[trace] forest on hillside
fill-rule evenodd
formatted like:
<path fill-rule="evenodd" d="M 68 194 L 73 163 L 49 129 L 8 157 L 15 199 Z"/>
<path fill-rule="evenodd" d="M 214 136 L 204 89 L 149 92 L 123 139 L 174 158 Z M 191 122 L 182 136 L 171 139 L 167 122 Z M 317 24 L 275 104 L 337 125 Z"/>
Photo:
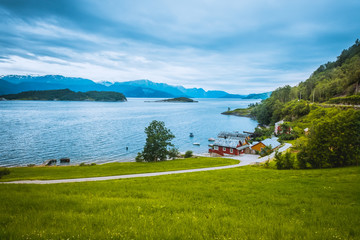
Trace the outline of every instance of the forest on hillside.
<path fill-rule="evenodd" d="M 284 119 L 285 123 L 281 127 L 287 130 L 279 136 L 281 140 L 295 140 L 292 152 L 284 155 L 277 154 L 275 160 L 279 169 L 288 168 L 310 168 L 339 167 L 359 164 L 360 156 L 360 109 L 355 105 L 360 105 L 360 43 L 357 39 L 355 44 L 341 53 L 334 62 L 329 62 L 321 66 L 305 81 L 294 87 L 286 86 L 276 89 L 269 98 L 257 104 L 249 105 L 250 116 L 256 119 L 260 124 L 273 126 L 277 122 Z M 273 127 L 256 128 L 257 133 L 264 136 L 273 134 Z"/>
<path fill-rule="evenodd" d="M 342 103 L 360 104 L 360 43 L 357 39 L 355 44 L 341 53 L 334 62 L 329 62 L 320 66 L 307 80 L 294 87 L 288 85 L 277 89 L 273 91 L 270 97 L 259 104 L 249 106 L 252 108 L 251 115 L 258 120 L 259 124 L 273 124 L 288 115 L 289 109 L 297 117 L 308 114 L 309 109 L 307 105 L 312 102 L 325 102 L 341 104 Z"/>

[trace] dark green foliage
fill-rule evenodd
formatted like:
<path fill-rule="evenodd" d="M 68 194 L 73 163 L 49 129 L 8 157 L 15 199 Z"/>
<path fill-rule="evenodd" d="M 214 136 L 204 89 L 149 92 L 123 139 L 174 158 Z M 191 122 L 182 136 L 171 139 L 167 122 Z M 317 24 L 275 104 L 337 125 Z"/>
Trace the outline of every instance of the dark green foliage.
<path fill-rule="evenodd" d="M 7 168 L 0 168 L 0 178 L 2 178 L 2 176 L 9 175 L 10 174 L 10 170 Z"/>
<path fill-rule="evenodd" d="M 179 97 L 177 98 L 168 99 L 156 101 L 157 102 L 199 102 L 192 99 L 184 97 Z"/>
<path fill-rule="evenodd" d="M 177 148 L 171 148 L 168 152 L 168 157 L 172 159 L 178 158 L 177 157 L 181 154 L 180 153 Z"/>
<path fill-rule="evenodd" d="M 299 137 L 300 134 L 292 128 L 288 122 L 286 122 L 280 125 L 280 131 L 278 131 L 278 136 L 280 141 L 293 140 Z"/>
<path fill-rule="evenodd" d="M 274 131 L 274 127 L 257 127 L 254 132 L 256 137 L 254 140 L 256 141 L 260 141 L 266 138 L 270 138 L 273 135 Z"/>
<path fill-rule="evenodd" d="M 272 153 L 273 152 L 271 144 L 270 146 L 265 146 L 265 147 L 261 149 L 260 154 L 261 158 L 262 157 L 266 156 Z"/>
<path fill-rule="evenodd" d="M 303 146 L 298 156 L 299 161 L 303 167 L 308 163 L 310 164 L 312 168 L 335 167 L 340 167 L 358 164 L 360 156 L 360 111 L 350 109 L 346 111 L 339 111 L 336 115 L 331 117 L 325 116 L 320 120 L 317 121 L 315 125 L 311 128 L 307 146 Z"/>
<path fill-rule="evenodd" d="M 284 154 L 281 153 L 277 151 L 275 154 L 275 159 L 274 159 L 277 169 L 292 169 L 294 168 L 294 164 L 295 160 L 293 155 L 289 152 L 287 152 Z"/>
<path fill-rule="evenodd" d="M 140 161 L 142 160 L 147 162 L 160 161 L 165 161 L 168 157 L 172 157 L 177 150 L 171 149 L 169 151 L 168 147 L 173 147 L 171 140 L 175 137 L 170 130 L 165 127 L 165 122 L 153 120 L 149 126 L 145 128 L 145 132 L 147 136 L 146 143 L 142 152 L 137 155 L 136 161 Z"/>
<path fill-rule="evenodd" d="M 328 102 L 328 103 L 335 104 L 345 104 L 356 105 L 360 105 L 360 95 L 351 95 L 353 96 L 343 97 L 331 98 Z"/>
<path fill-rule="evenodd" d="M 189 158 L 193 156 L 193 152 L 191 150 L 187 150 L 189 151 L 186 151 L 184 156 L 185 158 Z"/>
<path fill-rule="evenodd" d="M 138 151 L 136 158 L 135 156 L 135 161 L 138 162 L 144 162 L 144 159 L 141 153 L 139 152 Z"/>
<path fill-rule="evenodd" d="M 107 101 L 111 102 L 116 101 L 126 101 L 126 97 L 122 94 L 117 92 L 105 91 L 99 91 L 79 92 L 75 92 L 68 89 L 63 89 L 59 90 L 55 90 L 35 91 L 31 91 L 23 92 L 16 94 L 12 94 L 0 96 L 2 98 L 9 100 L 47 100 L 54 101 L 52 100 L 65 101 Z"/>
<path fill-rule="evenodd" d="M 285 120 L 292 121 L 307 114 L 310 110 L 309 101 L 314 102 L 323 102 L 338 96 L 348 96 L 360 93 L 360 45 L 358 39 L 353 46 L 341 53 L 336 62 L 330 62 L 319 67 L 305 82 L 301 82 L 298 86 L 294 87 L 287 86 L 279 88 L 272 92 L 271 97 L 263 101 L 252 109 L 251 114 L 261 124 L 273 124 L 278 121 L 285 118 Z M 333 103 L 341 103 L 358 104 L 358 97 L 351 97 L 343 99 L 335 99 Z"/>

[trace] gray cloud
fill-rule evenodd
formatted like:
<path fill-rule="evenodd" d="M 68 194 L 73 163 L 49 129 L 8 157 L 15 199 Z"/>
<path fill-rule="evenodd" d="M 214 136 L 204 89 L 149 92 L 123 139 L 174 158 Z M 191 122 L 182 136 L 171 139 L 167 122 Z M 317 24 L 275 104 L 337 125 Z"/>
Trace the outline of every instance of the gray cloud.
<path fill-rule="evenodd" d="M 40 74 L 72 74 L 76 77 L 84 77 L 96 80 L 124 81 L 145 78 L 170 84 L 226 90 L 241 93 L 268 91 L 285 84 L 293 85 L 309 76 L 320 64 L 335 59 L 342 49 L 348 47 L 359 37 L 360 5 L 358 1 L 346 0 L 341 2 L 330 0 L 308 1 L 213 1 L 185 1 L 177 2 L 161 0 L 145 1 L 124 1 L 108 0 L 104 1 L 66 0 L 49 1 L 45 0 L 1 0 L 0 5 L 0 56 L 2 56 L 0 63 L 1 74 L 35 73 Z"/>

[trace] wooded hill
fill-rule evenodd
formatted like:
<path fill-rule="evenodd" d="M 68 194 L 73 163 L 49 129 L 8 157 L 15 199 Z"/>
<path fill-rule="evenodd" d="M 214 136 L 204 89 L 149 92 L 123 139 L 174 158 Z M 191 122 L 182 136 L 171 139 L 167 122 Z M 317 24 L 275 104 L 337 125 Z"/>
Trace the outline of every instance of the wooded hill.
<path fill-rule="evenodd" d="M 360 105 L 359 83 L 360 79 L 360 45 L 358 39 L 353 46 L 342 52 L 335 62 L 329 62 L 321 66 L 305 81 L 294 87 L 287 86 L 276 89 L 268 99 L 264 100 L 259 104 L 253 104 L 249 106 L 250 115 L 255 118 L 260 124 L 271 125 L 281 120 L 285 120 L 284 124 L 280 126 L 284 133 L 278 136 L 280 140 L 295 140 L 292 150 L 284 155 L 276 154 L 275 160 L 277 169 L 340 167 L 359 164 L 360 160 L 360 110 L 353 105 Z M 274 127 L 268 128 L 257 128 L 256 131 L 261 137 L 274 134 Z"/>
<path fill-rule="evenodd" d="M 251 115 L 257 119 L 260 124 L 273 124 L 285 117 L 282 111 L 290 105 L 294 105 L 289 110 L 299 116 L 307 114 L 309 110 L 307 106 L 308 102 L 325 102 L 341 104 L 342 103 L 360 104 L 360 43 L 357 39 L 355 44 L 348 49 L 342 51 L 342 53 L 338 56 L 336 61 L 327 63 L 322 65 L 305 81 L 294 87 L 288 85 L 275 90 L 268 99 L 262 101 L 261 104 L 252 105 L 252 111 Z M 295 103 L 284 105 L 287 103 L 295 100 L 306 100 Z"/>
<path fill-rule="evenodd" d="M 127 101 L 126 97 L 122 94 L 117 92 L 101 91 L 75 92 L 68 89 L 62 89 L 58 90 L 33 91 L 20 92 L 22 93 L 14 94 L 4 95 L 0 96 L 0 100 L 2 98 L 8 100 L 33 100 L 64 101 L 104 101 L 108 102 L 123 101 Z"/>

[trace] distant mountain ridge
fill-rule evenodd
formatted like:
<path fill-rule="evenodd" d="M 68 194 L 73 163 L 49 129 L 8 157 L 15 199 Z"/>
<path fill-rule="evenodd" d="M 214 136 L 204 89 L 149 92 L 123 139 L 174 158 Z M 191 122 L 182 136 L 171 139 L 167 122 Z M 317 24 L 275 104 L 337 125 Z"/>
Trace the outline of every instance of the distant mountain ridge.
<path fill-rule="evenodd" d="M 100 83 L 96 83 L 89 79 L 66 77 L 59 75 L 34 76 L 30 75 L 7 75 L 5 76 L 0 76 L 0 95 L 19 93 L 25 91 L 43 90 L 68 89 L 75 91 L 85 92 L 90 91 L 111 91 L 123 93 L 127 97 L 172 98 L 177 97 L 200 98 L 231 98 L 254 99 L 266 99 L 271 93 L 267 93 L 243 95 L 231 94 L 224 91 L 211 90 L 207 91 L 201 88 L 186 88 L 182 86 L 173 86 L 163 83 L 156 83 L 149 80 L 139 80 L 123 82 L 117 82 L 113 83 L 105 81 Z"/>

